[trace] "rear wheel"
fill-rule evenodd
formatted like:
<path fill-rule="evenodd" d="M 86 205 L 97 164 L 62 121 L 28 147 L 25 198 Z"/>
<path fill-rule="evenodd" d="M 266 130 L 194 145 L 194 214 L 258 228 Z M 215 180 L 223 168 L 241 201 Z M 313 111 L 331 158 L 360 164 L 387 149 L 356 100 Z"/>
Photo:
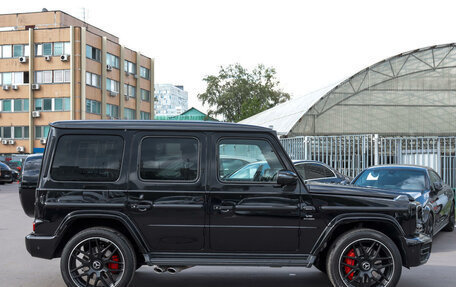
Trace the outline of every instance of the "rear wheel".
<path fill-rule="evenodd" d="M 62 253 L 60 265 L 62 276 L 67 286 L 74 287 L 93 287 L 98 286 L 115 287 L 123 287 L 128 286 L 132 279 L 136 266 L 136 258 L 134 250 L 127 238 L 122 234 L 112 229 L 101 227 L 96 227 L 84 230 L 75 235 L 66 245 Z"/>
<path fill-rule="evenodd" d="M 348 232 L 342 235 L 335 241 L 330 250 L 327 261 L 327 266 L 328 276 L 331 282 L 335 286 L 358 287 L 362 286 L 377 287 L 397 286 L 396 285 L 401 275 L 402 265 L 402 259 L 399 251 L 396 245 L 389 237 L 382 233 L 371 229 L 356 229 Z"/>
<path fill-rule="evenodd" d="M 454 231 L 456 222 L 455 215 L 455 204 L 453 203 L 450 214 L 449 221 L 448 225 L 442 230 L 450 232 Z"/>

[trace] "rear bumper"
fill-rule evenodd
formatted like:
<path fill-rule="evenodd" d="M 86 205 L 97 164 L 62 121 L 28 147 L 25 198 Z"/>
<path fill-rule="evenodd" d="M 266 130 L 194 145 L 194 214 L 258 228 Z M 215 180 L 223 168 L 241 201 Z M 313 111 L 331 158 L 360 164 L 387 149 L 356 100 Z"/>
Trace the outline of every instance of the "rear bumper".
<path fill-rule="evenodd" d="M 55 251 L 58 245 L 59 241 L 57 237 L 53 236 L 38 236 L 32 233 L 25 237 L 25 243 L 27 251 L 34 257 L 37 257 L 46 259 L 50 259 L 54 258 Z"/>
<path fill-rule="evenodd" d="M 411 267 L 418 266 L 426 263 L 430 257 L 432 246 L 432 238 L 421 233 L 418 237 L 410 238 L 405 238 L 406 258 L 405 267 Z"/>

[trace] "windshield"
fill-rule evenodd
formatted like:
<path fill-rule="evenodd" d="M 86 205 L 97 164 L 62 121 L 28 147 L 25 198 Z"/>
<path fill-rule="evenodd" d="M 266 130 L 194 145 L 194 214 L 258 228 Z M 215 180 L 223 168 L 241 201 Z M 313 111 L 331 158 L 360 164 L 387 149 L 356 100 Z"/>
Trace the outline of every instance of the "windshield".
<path fill-rule="evenodd" d="M 426 189 L 426 178 L 425 171 L 400 168 L 377 168 L 366 170 L 353 182 L 354 185 L 364 187 L 371 187 L 394 190 L 422 191 Z"/>

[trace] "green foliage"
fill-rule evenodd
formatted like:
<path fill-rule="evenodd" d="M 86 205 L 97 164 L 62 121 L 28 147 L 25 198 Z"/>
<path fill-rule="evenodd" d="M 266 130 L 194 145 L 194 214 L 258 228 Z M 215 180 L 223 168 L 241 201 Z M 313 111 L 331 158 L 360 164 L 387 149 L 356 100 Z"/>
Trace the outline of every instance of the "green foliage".
<path fill-rule="evenodd" d="M 198 99 L 209 106 L 209 115 L 222 115 L 226 121 L 233 122 L 237 122 L 270 108 L 289 99 L 290 95 L 278 89 L 279 81 L 275 78 L 276 73 L 275 69 L 271 67 L 266 68 L 264 65 L 259 65 L 250 72 L 239 64 L 226 67 L 221 66 L 218 75 L 212 75 L 206 76 L 203 80 L 208 84 L 205 92 L 198 95 Z"/>

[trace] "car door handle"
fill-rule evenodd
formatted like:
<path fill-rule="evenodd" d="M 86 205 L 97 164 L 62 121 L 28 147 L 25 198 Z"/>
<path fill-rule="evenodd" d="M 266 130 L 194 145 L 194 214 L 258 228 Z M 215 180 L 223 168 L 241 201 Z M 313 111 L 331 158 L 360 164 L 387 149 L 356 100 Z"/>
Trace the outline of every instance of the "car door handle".
<path fill-rule="evenodd" d="M 135 209 L 141 212 L 147 211 L 147 210 L 151 209 L 152 205 L 153 204 L 145 202 L 141 202 L 139 203 L 134 203 L 130 204 L 130 208 L 133 209 Z"/>
<path fill-rule="evenodd" d="M 233 210 L 234 208 L 234 206 L 232 205 L 214 205 L 213 208 L 214 210 L 219 212 L 222 213 L 227 213 Z"/>

